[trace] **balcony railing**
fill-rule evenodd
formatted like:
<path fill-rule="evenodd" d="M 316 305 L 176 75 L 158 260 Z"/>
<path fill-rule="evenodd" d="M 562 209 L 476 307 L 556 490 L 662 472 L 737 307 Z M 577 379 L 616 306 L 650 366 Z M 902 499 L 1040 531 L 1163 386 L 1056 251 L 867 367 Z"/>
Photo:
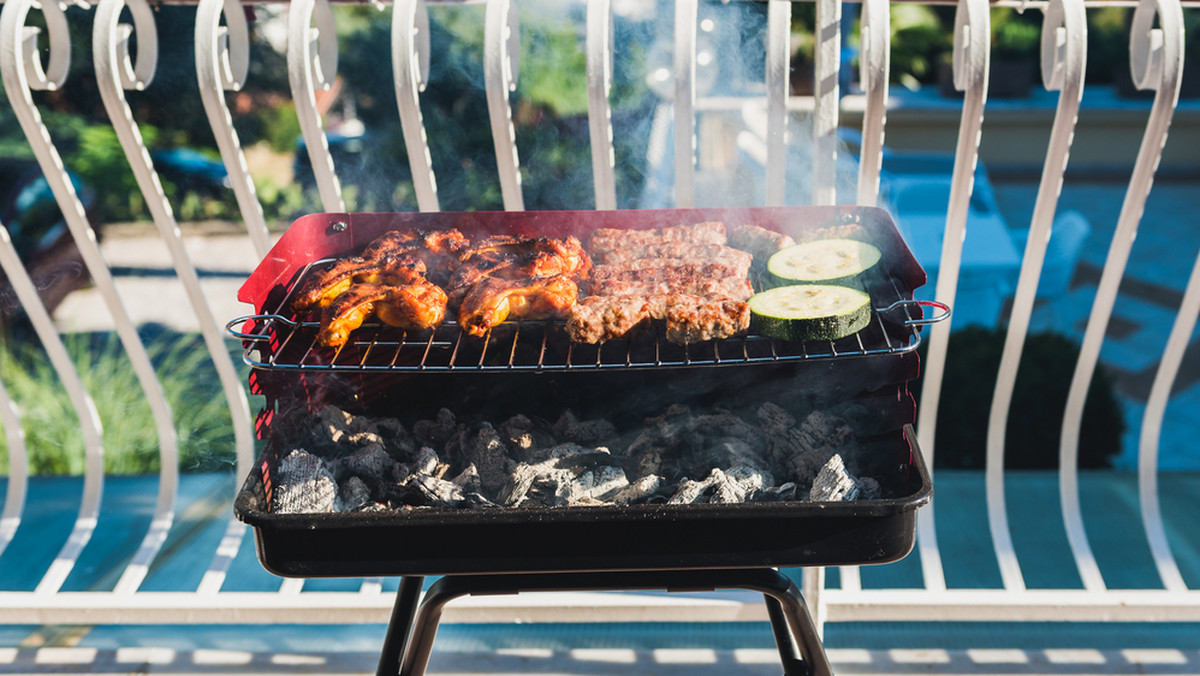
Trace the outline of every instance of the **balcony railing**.
<path fill-rule="evenodd" d="M 175 421 L 145 345 L 101 249 L 34 92 L 84 86 L 66 79 L 71 59 L 91 60 L 97 90 L 151 216 L 192 309 L 222 386 L 235 436 L 237 477 L 247 476 L 254 460 L 254 433 L 244 383 L 220 328 L 229 317 L 214 317 L 126 92 L 144 88 L 155 74 L 158 42 L 182 37 L 156 34 L 153 9 L 145 0 L 99 0 L 92 9 L 91 54 L 73 54 L 63 7 L 52 1 L 6 0 L 0 13 L 0 69 L 8 102 L 44 174 L 153 414 L 161 461 L 152 520 L 110 589 L 74 592 L 65 584 L 103 519 L 104 450 L 93 398 L 106 393 L 87 388 L 6 229 L 0 228 L 0 265 L 70 399 L 82 433 L 85 470 L 72 527 L 31 591 L 0 591 L 0 621 L 11 623 L 349 623 L 386 621 L 392 600 L 374 579 L 349 592 L 302 591 L 304 580 L 285 580 L 271 591 L 231 591 L 230 564 L 251 546 L 243 526 L 231 517 L 214 550 L 190 553 L 212 561 L 193 591 L 153 591 L 143 585 L 180 523 L 180 465 Z M 1154 94 L 1086 327 L 1064 411 L 1057 478 L 1060 512 L 1079 588 L 1029 588 L 1012 539 L 1003 448 L 1018 365 L 1027 336 L 1084 92 L 1088 10 L 1112 4 L 1077 0 L 1028 1 L 1018 6 L 1043 13 L 1041 72 L 1045 88 L 1057 97 L 1028 234 L 1008 317 L 1006 338 L 990 411 L 983 483 L 989 539 L 1002 584 L 992 589 L 953 588 L 939 543 L 957 535 L 937 529 L 937 502 L 919 512 L 917 552 L 921 582 L 917 588 L 866 589 L 856 567 L 840 568 L 836 585 L 826 585 L 822 569 L 805 571 L 805 594 L 821 621 L 902 620 L 1200 620 L 1200 591 L 1186 584 L 1162 518 L 1157 452 L 1166 408 L 1200 311 L 1200 270 L 1189 278 L 1140 422 L 1137 480 L 1141 525 L 1135 536 L 1149 548 L 1159 578 L 1138 589 L 1109 588 L 1092 551 L 1085 522 L 1106 516 L 1083 508 L 1080 496 L 1079 448 L 1084 404 L 1179 98 L 1185 43 L 1181 0 L 1142 0 L 1133 5 L 1130 51 L 1133 82 Z M 791 2 L 767 3 L 762 96 L 743 101 L 762 124 L 756 148 L 764 170 L 758 204 L 779 205 L 788 201 L 789 148 L 804 140 L 812 145 L 812 205 L 837 202 L 839 116 L 844 110 L 838 75 L 843 43 L 840 0 L 816 0 L 814 92 L 804 100 L 789 95 Z M 252 247 L 261 259 L 272 241 L 226 98 L 247 78 L 250 49 L 245 13 L 237 0 L 198 0 L 194 19 L 196 82 Z M 953 79 L 961 98 L 934 298 L 955 307 L 989 89 L 989 1 L 958 0 L 955 11 Z M 294 0 L 286 6 L 286 57 L 291 93 L 323 210 L 348 210 L 316 101 L 335 76 L 338 54 L 356 47 L 338 43 L 329 0 Z M 632 593 L 618 596 L 567 594 L 548 604 L 523 597 L 474 599 L 452 606 L 449 619 L 475 622 L 580 618 L 566 609 L 586 608 L 588 620 L 764 620 L 758 598 L 720 596 L 681 603 Z M 483 12 L 483 85 L 505 210 L 523 210 L 522 173 L 513 122 L 520 36 L 517 0 L 436 3 L 440 12 Z M 421 106 L 428 69 L 428 9 L 422 0 L 397 0 L 379 8 L 378 22 L 390 21 L 395 94 L 418 210 L 439 210 L 439 194 Z M 700 113 L 720 103 L 697 96 L 699 0 L 677 0 L 673 5 L 672 59 L 667 74 L 670 152 L 664 163 L 674 207 L 700 203 L 696 150 Z M 855 196 L 859 205 L 879 202 L 889 106 L 889 0 L 863 0 L 859 36 L 861 129 Z M 587 70 L 572 74 L 586 87 L 596 209 L 617 208 L 611 103 L 614 17 L 610 0 L 588 0 L 580 29 Z M 4 389 L 0 376 L 0 423 L 7 441 L 9 465 L 0 533 L 0 553 L 12 557 L 28 512 L 30 475 L 21 428 L 26 405 Z M 917 432 L 931 468 L 939 444 L 934 435 L 953 319 L 929 328 Z M 788 124 L 801 108 L 811 109 L 811 139 L 798 139 Z M 1195 255 L 1195 240 L 1180 243 L 1179 256 Z"/>

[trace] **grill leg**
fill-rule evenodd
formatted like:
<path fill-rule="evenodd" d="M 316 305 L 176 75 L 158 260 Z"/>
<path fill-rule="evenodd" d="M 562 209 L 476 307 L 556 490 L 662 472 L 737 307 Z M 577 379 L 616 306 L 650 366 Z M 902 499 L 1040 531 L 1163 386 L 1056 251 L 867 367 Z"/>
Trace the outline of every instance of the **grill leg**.
<path fill-rule="evenodd" d="M 433 584 L 418 607 L 415 601 L 420 594 L 421 578 L 404 578 L 415 580 L 411 595 L 406 595 L 403 581 L 377 675 L 393 676 L 397 672 L 388 670 L 399 664 L 399 676 L 421 676 L 425 673 L 444 606 L 455 598 L 473 594 L 515 594 L 525 591 L 580 591 L 665 589 L 669 591 L 698 591 L 718 589 L 745 589 L 762 593 L 786 676 L 832 676 L 832 671 L 819 636 L 800 591 L 790 579 L 776 569 L 734 569 L 730 570 L 646 571 L 594 573 L 545 573 L 444 576 Z"/>
<path fill-rule="evenodd" d="M 401 657 L 406 653 L 410 633 L 420 600 L 424 577 L 418 576 L 406 576 L 401 578 L 396 599 L 385 636 L 376 672 L 376 676 L 395 676 L 399 673 Z"/>

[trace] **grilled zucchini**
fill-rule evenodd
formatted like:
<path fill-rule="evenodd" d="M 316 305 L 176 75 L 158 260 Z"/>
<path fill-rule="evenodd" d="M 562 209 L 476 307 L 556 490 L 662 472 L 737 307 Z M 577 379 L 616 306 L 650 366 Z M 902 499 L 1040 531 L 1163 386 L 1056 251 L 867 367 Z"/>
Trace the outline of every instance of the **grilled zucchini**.
<path fill-rule="evenodd" d="M 871 315 L 870 297 L 865 293 L 852 287 L 818 284 L 804 284 L 779 287 L 756 294 L 749 299 L 752 327 L 761 334 L 777 339 L 793 341 L 834 340 L 856 333 L 869 323 Z"/>
<path fill-rule="evenodd" d="M 863 276 L 877 264 L 882 257 L 879 249 L 868 243 L 851 239 L 825 239 L 801 243 L 779 250 L 768 259 L 767 267 L 773 286 L 810 283 L 836 285 L 861 285 Z"/>

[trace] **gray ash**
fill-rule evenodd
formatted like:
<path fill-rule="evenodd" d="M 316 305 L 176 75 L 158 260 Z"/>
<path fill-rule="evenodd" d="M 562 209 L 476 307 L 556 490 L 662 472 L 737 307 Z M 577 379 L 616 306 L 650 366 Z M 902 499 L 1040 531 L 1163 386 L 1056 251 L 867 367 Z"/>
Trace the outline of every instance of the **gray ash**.
<path fill-rule="evenodd" d="M 815 410 L 800 418 L 772 403 L 764 403 L 746 417 L 718 407 L 698 412 L 678 403 L 645 420 L 640 428 L 622 430 L 603 418 L 582 420 L 567 410 L 553 423 L 519 414 L 502 421 L 466 421 L 444 408 L 432 419 L 415 421 L 410 432 L 396 419 L 353 415 L 330 405 L 297 423 L 277 466 L 273 511 L 287 513 L 371 511 L 414 508 L 509 508 L 608 505 L 774 502 L 804 499 L 830 501 L 879 498 L 879 481 L 869 476 L 855 476 L 861 449 L 849 423 L 831 412 Z"/>

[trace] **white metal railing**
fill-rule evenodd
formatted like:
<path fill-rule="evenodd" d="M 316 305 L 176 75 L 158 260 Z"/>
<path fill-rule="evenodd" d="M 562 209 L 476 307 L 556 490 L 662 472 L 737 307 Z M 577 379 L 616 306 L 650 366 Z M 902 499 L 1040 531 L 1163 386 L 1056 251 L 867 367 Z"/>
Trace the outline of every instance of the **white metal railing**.
<path fill-rule="evenodd" d="M 1083 93 L 1087 39 L 1084 0 L 1020 3 L 1044 12 L 1041 71 L 1046 89 L 1060 92 L 1013 304 L 988 430 L 986 479 L 987 517 L 1003 587 L 986 590 L 947 588 L 932 505 L 919 511 L 918 550 L 923 588 L 863 590 L 856 567 L 842 568 L 838 588 L 826 588 L 821 570 L 808 571 L 804 590 L 821 621 L 882 620 L 1200 620 L 1200 590 L 1188 588 L 1172 555 L 1158 503 L 1157 444 L 1170 391 L 1200 311 L 1200 260 L 1193 273 L 1157 372 L 1141 428 L 1139 495 L 1144 528 L 1161 580 L 1160 590 L 1108 590 L 1089 546 L 1078 490 L 1077 456 L 1083 403 L 1179 95 L 1184 39 L 1180 0 L 1141 0 L 1135 7 L 1131 45 L 1134 82 L 1156 93 L 1087 328 L 1064 416 L 1059 479 L 1062 515 L 1083 590 L 1028 590 L 1013 546 L 1005 501 L 1004 442 L 1009 406 Z M 175 523 L 179 482 L 177 445 L 172 413 L 38 107 L 31 92 L 66 87 L 70 37 L 60 4 L 35 0 L 6 0 L 0 13 L 0 67 L 7 98 L 45 175 L 153 410 L 162 461 L 154 519 L 112 592 L 60 591 L 97 525 L 104 482 L 102 440 L 95 408 L 66 350 L 4 228 L 0 228 L 0 264 L 68 392 L 83 432 L 86 473 L 74 528 L 33 592 L 0 591 L 0 621 L 16 623 L 278 622 L 349 623 L 386 621 L 391 603 L 377 579 L 364 581 L 358 592 L 302 592 L 303 581 L 290 579 L 271 592 L 221 592 L 229 566 L 246 538 L 243 526 L 231 519 L 195 592 L 157 592 L 139 590 Z M 154 74 L 157 36 L 147 0 L 100 0 L 94 9 L 92 63 L 106 110 L 196 316 L 231 410 L 239 477 L 248 474 L 253 460 L 252 424 L 245 394 L 180 237 L 179 228 L 124 92 L 144 87 Z M 240 5 L 235 0 L 198 0 L 195 34 L 196 82 L 256 255 L 266 256 L 270 237 L 223 92 L 240 88 L 247 71 L 249 37 Z M 987 0 L 958 0 L 954 38 L 954 84 L 964 95 L 935 297 L 954 306 L 989 84 L 989 5 Z M 756 596 L 682 600 L 640 595 L 572 594 L 467 600 L 453 605 L 448 619 L 480 622 L 631 619 L 646 620 L 763 620 L 767 617 Z M 289 4 L 287 62 L 292 93 L 323 208 L 334 213 L 347 209 L 316 103 L 316 92 L 332 83 L 339 50 L 329 0 L 295 0 Z M 447 2 L 454 11 L 477 11 L 484 4 L 484 81 L 505 209 L 524 208 L 511 100 L 519 69 L 518 0 L 488 0 L 474 3 Z M 390 7 L 395 92 L 419 209 L 434 212 L 440 205 L 420 103 L 429 70 L 429 20 L 423 0 L 396 0 Z M 610 97 L 613 75 L 613 14 L 608 0 L 587 2 L 585 33 L 586 72 L 577 75 L 587 89 L 595 202 L 600 209 L 617 207 Z M 889 45 L 888 2 L 867 0 L 862 7 L 861 78 L 866 103 L 856 196 L 863 205 L 878 199 L 888 97 Z M 696 84 L 698 0 L 676 0 L 672 70 L 675 201 L 681 207 L 696 203 Z M 841 3 L 837 0 L 818 0 L 813 137 L 814 204 L 834 203 Z M 787 183 L 789 2 L 773 1 L 768 8 L 763 108 L 766 112 L 765 204 L 783 204 Z M 28 463 L 20 426 L 21 406 L 0 383 L 0 420 L 10 450 L 6 499 L 0 522 L 0 554 L 15 540 L 28 496 Z M 936 419 L 951 323 L 932 326 L 917 428 L 920 445 L 933 467 Z M 41 11 L 50 49 L 43 58 L 30 11 Z M 128 50 L 136 35 L 136 59 Z"/>

